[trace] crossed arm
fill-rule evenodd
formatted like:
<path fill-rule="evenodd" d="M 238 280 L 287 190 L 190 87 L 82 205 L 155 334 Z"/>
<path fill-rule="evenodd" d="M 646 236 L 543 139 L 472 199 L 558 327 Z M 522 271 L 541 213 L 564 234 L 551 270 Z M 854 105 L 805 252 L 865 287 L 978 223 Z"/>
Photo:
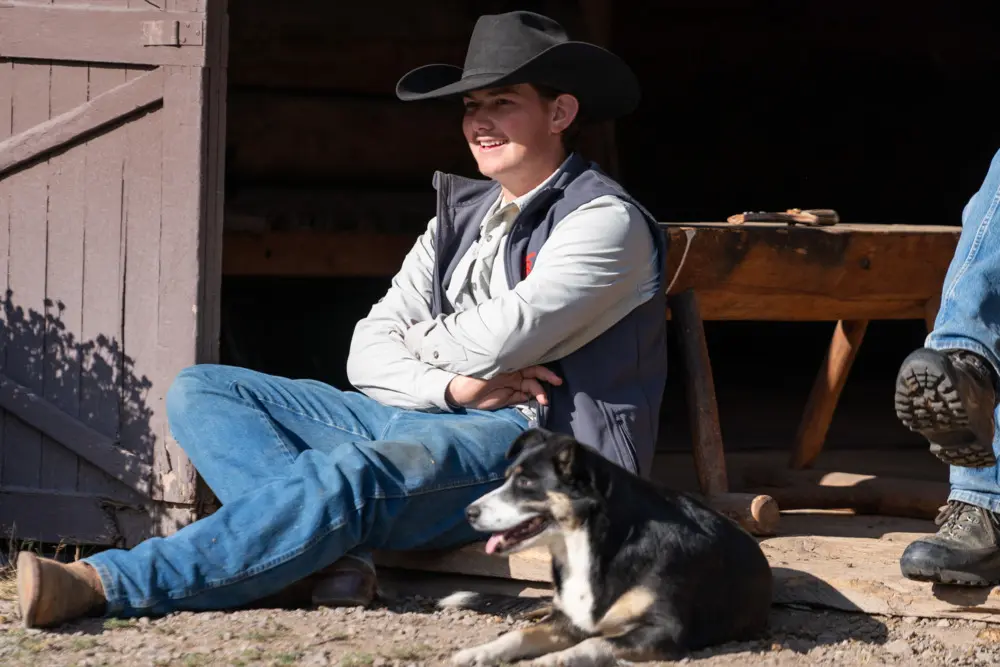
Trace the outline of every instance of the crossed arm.
<path fill-rule="evenodd" d="M 646 224 L 637 216 L 632 220 L 628 206 L 615 197 L 600 197 L 576 210 L 561 221 L 537 255 L 530 275 L 512 289 L 466 311 L 433 319 L 430 310 L 436 220 L 432 220 L 406 257 L 386 294 L 356 326 L 347 365 L 348 378 L 356 388 L 382 403 L 411 409 L 452 410 L 446 398 L 449 384 L 458 376 L 502 383 L 518 371 L 559 359 L 591 341 L 652 295 L 657 285 L 654 247 Z M 520 402 L 526 397 L 512 394 L 508 403 Z"/>

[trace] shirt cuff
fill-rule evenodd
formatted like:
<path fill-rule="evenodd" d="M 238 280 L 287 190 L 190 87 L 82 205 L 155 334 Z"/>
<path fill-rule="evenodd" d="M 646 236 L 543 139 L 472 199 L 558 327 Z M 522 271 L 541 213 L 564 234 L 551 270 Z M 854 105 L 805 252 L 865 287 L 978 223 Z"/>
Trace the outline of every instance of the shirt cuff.
<path fill-rule="evenodd" d="M 430 368 L 421 380 L 420 392 L 426 401 L 445 412 L 454 412 L 455 408 L 450 405 L 446 399 L 446 392 L 448 385 L 457 374 L 435 368 Z"/>

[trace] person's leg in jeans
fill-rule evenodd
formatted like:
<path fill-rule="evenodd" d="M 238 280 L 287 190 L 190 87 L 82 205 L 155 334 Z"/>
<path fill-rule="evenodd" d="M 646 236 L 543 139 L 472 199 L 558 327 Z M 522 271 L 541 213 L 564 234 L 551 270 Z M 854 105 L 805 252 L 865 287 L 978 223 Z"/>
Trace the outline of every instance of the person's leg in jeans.
<path fill-rule="evenodd" d="M 308 449 L 330 451 L 340 444 L 373 439 L 371 432 L 391 416 L 391 410 L 357 392 L 340 392 L 326 384 L 310 380 L 281 380 L 247 369 L 205 364 L 184 369 L 173 382 L 167 396 L 166 407 L 170 430 L 217 498 L 224 504 L 275 478 L 287 475 L 296 457 Z M 327 568 L 322 579 L 303 580 L 302 585 L 274 601 L 283 603 L 309 599 L 328 604 L 368 604 L 375 592 L 375 569 L 369 552 L 361 550 L 345 555 L 336 568 Z M 293 430 L 291 443 L 270 436 L 283 426 L 271 413 L 282 410 L 296 411 L 291 405 L 309 395 L 310 390 L 342 403 L 336 414 L 336 427 L 310 442 L 307 433 L 300 437 Z"/>
<path fill-rule="evenodd" d="M 941 527 L 935 536 L 917 540 L 907 548 L 900 561 L 903 574 L 914 579 L 977 585 L 1000 584 L 1000 469 L 997 464 L 1000 441 L 996 434 L 997 380 L 1000 375 L 1000 150 L 994 156 L 983 184 L 964 207 L 960 238 L 942 288 L 941 305 L 924 347 L 908 355 L 897 376 L 895 403 L 898 417 L 905 425 L 929 439 L 932 453 L 951 466 L 949 503 L 936 520 Z"/>
<path fill-rule="evenodd" d="M 218 511 L 165 538 L 152 538 L 130 550 L 109 550 L 84 559 L 99 574 L 107 615 L 125 616 L 167 613 L 174 610 L 228 609 L 241 606 L 275 593 L 348 554 L 376 550 L 451 547 L 477 538 L 464 518 L 464 506 L 498 484 L 504 474 L 506 448 L 529 424 L 516 410 L 470 411 L 464 414 L 434 414 L 388 408 L 363 396 L 314 383 L 275 378 L 240 369 L 218 367 L 213 370 L 227 378 L 210 384 L 220 401 L 229 401 L 228 414 L 215 419 L 219 405 L 180 411 L 193 416 L 188 424 L 178 423 L 179 438 L 197 440 L 200 433 L 207 446 L 188 446 L 194 465 L 227 496 Z M 248 474 L 219 479 L 245 461 Z M 187 396 L 204 398 L 204 391 L 172 392 L 174 401 Z M 265 479 L 266 468 L 276 471 Z"/>

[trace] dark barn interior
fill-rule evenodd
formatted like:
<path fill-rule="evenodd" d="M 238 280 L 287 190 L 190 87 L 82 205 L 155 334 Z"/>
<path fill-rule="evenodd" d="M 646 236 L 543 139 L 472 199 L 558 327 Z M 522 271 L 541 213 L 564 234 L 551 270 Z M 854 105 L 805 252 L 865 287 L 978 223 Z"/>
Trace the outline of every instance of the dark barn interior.
<path fill-rule="evenodd" d="M 404 104 L 394 97 L 394 82 L 410 68 L 429 62 L 461 62 L 477 15 L 519 8 L 536 10 L 562 21 L 573 36 L 606 44 L 634 67 L 645 95 L 638 112 L 616 123 L 614 153 L 618 178 L 664 222 L 719 221 L 738 211 L 834 207 L 845 222 L 958 225 L 965 201 L 977 189 L 1000 142 L 994 107 L 981 98 L 1000 74 L 993 24 L 962 3 L 934 3 L 917 12 L 911 3 L 674 0 L 654 4 L 605 0 L 529 2 L 391 1 L 348 3 L 298 0 L 282 5 L 261 0 L 231 2 L 227 137 L 226 222 L 227 231 L 306 228 L 417 236 L 433 213 L 432 172 L 437 169 L 476 175 L 460 134 L 458 108 L 436 103 Z M 391 276 L 280 277 L 224 276 L 221 360 L 279 374 L 320 379 L 347 388 L 344 365 L 354 323 L 385 290 Z M 788 447 L 834 323 L 708 322 L 706 326 L 727 449 Z M 873 321 L 843 394 L 828 437 L 828 448 L 923 446 L 897 423 L 892 409 L 892 382 L 901 359 L 924 339 L 923 321 Z M 661 448 L 690 449 L 683 385 L 675 372 L 668 383 Z M 381 249 L 374 241 L 363 251 L 376 258 Z"/>

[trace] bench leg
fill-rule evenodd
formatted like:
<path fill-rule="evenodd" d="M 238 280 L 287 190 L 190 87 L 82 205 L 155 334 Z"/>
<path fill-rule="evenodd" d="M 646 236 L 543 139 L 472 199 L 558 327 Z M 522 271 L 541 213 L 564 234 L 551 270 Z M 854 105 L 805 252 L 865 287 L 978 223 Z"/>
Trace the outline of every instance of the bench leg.
<path fill-rule="evenodd" d="M 812 388 L 795 440 L 790 460 L 790 467 L 794 469 L 808 468 L 820 454 L 840 395 L 868 325 L 868 320 L 838 321 L 826 356 Z"/>
<path fill-rule="evenodd" d="M 684 361 L 687 397 L 693 441 L 693 453 L 700 489 L 706 495 L 720 494 L 728 491 L 727 472 L 714 383 L 704 330 L 696 295 L 693 291 L 688 290 L 671 298 L 672 317 L 679 327 L 678 338 L 681 355 Z"/>

